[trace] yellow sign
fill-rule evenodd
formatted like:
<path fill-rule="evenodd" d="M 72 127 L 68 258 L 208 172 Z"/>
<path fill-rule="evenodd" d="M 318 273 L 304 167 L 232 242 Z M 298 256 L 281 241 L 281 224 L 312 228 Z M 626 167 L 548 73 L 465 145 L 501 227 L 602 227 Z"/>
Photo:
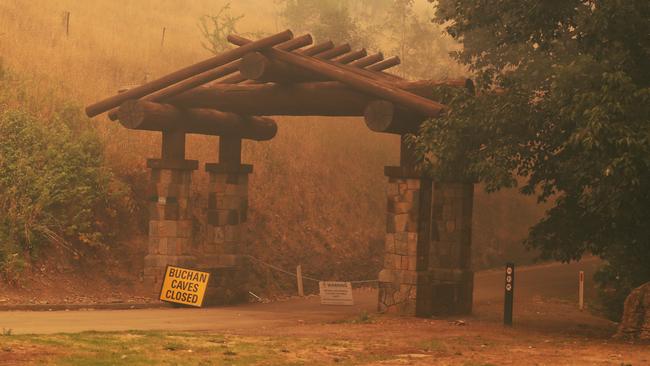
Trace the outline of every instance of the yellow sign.
<path fill-rule="evenodd" d="M 192 306 L 201 307 L 203 302 L 204 296 L 210 275 L 209 273 L 200 271 L 171 266 L 167 266 L 160 294 L 160 300 L 170 302 L 188 305 Z"/>

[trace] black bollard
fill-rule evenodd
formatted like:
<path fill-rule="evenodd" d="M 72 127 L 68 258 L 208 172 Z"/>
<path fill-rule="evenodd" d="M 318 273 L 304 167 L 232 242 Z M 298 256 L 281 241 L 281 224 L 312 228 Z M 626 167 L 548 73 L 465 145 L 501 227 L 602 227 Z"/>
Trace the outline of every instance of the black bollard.
<path fill-rule="evenodd" d="M 514 295 L 514 279 L 515 275 L 514 270 L 514 263 L 507 263 L 505 272 L 505 288 L 504 311 L 504 325 L 508 326 L 512 326 L 513 305 Z"/>

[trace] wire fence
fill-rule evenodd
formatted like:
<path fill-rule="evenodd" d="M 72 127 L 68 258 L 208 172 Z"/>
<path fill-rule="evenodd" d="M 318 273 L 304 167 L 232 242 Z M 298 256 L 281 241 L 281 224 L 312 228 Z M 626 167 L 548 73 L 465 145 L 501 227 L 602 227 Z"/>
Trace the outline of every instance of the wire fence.
<path fill-rule="evenodd" d="M 296 273 L 289 271 L 255 257 L 248 255 L 245 256 L 259 264 L 290 276 L 297 278 L 298 276 Z M 348 282 L 353 284 L 375 283 L 379 281 L 376 279 L 369 280 L 365 280 L 343 281 L 337 281 L 340 282 Z M 323 282 L 328 280 L 319 279 L 308 276 L 302 275 L 302 279 L 317 282 Z"/>

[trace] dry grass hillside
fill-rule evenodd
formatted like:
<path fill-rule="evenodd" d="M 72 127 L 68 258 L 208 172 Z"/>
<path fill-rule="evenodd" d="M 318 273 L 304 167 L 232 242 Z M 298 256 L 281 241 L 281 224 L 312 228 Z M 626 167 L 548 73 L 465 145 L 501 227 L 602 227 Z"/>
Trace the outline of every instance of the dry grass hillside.
<path fill-rule="evenodd" d="M 385 219 L 385 204 L 383 166 L 398 163 L 398 137 L 371 133 L 360 119 L 280 118 L 278 136 L 270 142 L 257 143 L 245 142 L 244 160 L 256 167 L 251 181 L 250 249 L 254 254 L 287 268 L 301 262 L 308 274 L 349 279 L 371 276 L 379 270 Z M 0 56 L 9 68 L 47 90 L 54 85 L 58 93 L 82 106 L 114 93 L 121 86 L 139 83 L 209 57 L 209 52 L 202 48 L 198 20 L 202 15 L 215 13 L 225 2 L 206 0 L 179 1 L 175 0 L 101 0 L 87 1 L 65 0 L 1 0 L 0 5 Z M 500 258 L 522 238 L 539 213 L 533 202 L 510 193 L 503 193 L 488 197 L 478 191 L 475 206 L 475 262 L 481 266 L 500 262 Z M 146 180 L 145 159 L 158 156 L 159 136 L 155 133 L 128 131 L 100 116 L 93 121 L 106 144 L 106 164 L 119 176 L 137 186 Z M 236 11 L 246 13 L 241 31 L 273 31 L 282 27 L 271 2 L 233 1 Z M 188 146 L 188 158 L 200 160 L 200 164 L 216 161 L 217 139 L 191 135 Z M 205 174 L 199 170 L 195 175 L 197 200 L 201 200 Z M 70 12 L 70 24 L 68 37 L 64 25 L 64 12 Z M 165 43 L 161 46 L 162 27 L 166 29 Z M 49 96 L 44 93 L 36 96 L 48 101 Z"/>

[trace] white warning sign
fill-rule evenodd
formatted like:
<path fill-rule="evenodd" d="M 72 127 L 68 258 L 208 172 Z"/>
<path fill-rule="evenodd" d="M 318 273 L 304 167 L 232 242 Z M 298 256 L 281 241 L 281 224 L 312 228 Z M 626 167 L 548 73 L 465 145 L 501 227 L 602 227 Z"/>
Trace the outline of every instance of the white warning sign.
<path fill-rule="evenodd" d="M 350 282 L 324 281 L 320 281 L 319 284 L 320 296 L 322 305 L 354 305 L 352 290 L 352 286 Z"/>

